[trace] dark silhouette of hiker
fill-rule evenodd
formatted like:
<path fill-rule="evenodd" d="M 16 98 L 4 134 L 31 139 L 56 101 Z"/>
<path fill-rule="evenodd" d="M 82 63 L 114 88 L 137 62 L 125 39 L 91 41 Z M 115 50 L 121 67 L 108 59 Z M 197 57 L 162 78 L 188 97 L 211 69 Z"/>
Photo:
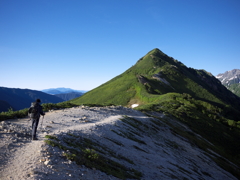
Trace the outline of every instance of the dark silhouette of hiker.
<path fill-rule="evenodd" d="M 32 121 L 32 140 L 38 140 L 36 136 L 37 129 L 40 117 L 40 115 L 44 116 L 46 114 L 43 111 L 41 104 L 40 106 L 41 101 L 40 99 L 36 99 L 36 101 L 32 103 L 31 102 L 31 106 L 28 111 L 29 113 L 29 115 Z"/>

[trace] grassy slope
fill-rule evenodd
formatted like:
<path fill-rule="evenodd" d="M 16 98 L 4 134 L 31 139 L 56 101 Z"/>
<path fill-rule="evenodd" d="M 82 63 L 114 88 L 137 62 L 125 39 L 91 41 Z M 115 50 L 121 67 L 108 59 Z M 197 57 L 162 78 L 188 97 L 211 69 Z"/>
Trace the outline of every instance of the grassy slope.
<path fill-rule="evenodd" d="M 240 97 L 240 84 L 239 83 L 237 84 L 233 84 L 228 87 L 229 91 L 230 90 L 238 96 Z"/>

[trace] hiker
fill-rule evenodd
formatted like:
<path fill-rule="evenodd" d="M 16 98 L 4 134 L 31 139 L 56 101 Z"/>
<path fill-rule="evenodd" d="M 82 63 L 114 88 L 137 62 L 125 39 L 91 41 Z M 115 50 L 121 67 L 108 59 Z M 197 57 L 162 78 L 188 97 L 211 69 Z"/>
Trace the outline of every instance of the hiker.
<path fill-rule="evenodd" d="M 32 140 L 38 140 L 36 136 L 37 129 L 40 117 L 40 115 L 44 116 L 45 114 L 42 109 L 42 106 L 40 105 L 41 101 L 40 99 L 36 99 L 36 101 L 32 103 L 31 102 L 31 106 L 28 111 L 30 117 L 32 121 Z"/>

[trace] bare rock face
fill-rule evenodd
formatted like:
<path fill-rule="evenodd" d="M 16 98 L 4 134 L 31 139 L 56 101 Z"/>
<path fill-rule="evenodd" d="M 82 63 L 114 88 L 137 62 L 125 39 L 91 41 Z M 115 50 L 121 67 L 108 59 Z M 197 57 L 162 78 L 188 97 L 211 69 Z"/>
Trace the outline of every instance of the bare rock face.
<path fill-rule="evenodd" d="M 228 86 L 232 84 L 240 83 L 240 69 L 234 69 L 230 71 L 226 71 L 225 73 L 221 73 L 216 76 L 216 78 L 220 80 L 222 84 Z"/>
<path fill-rule="evenodd" d="M 154 74 L 152 78 L 154 79 L 158 79 L 157 80 L 162 82 L 167 85 L 171 86 L 171 84 L 165 79 L 161 77 L 161 73 L 159 72 L 158 74 Z"/>
<path fill-rule="evenodd" d="M 145 84 L 149 82 L 148 81 L 144 76 L 140 75 L 136 78 L 138 78 L 138 80 L 141 84 Z"/>
<path fill-rule="evenodd" d="M 216 76 L 216 77 L 227 89 L 231 91 L 239 97 L 240 95 L 240 69 L 234 69 L 230 71 L 226 71 L 225 73 L 221 73 Z"/>

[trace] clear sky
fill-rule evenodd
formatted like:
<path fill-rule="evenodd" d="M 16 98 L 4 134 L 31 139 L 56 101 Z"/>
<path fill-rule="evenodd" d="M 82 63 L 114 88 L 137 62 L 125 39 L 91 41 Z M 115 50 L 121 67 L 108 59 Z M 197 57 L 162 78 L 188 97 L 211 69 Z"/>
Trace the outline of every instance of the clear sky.
<path fill-rule="evenodd" d="M 233 69 L 240 69 L 240 0 L 235 0 L 0 0 L 0 86 L 14 88 L 24 88 L 38 90 L 63 87 L 79 90 L 91 90 L 120 74 L 132 66 L 143 56 L 154 48 L 158 48 L 168 55 L 195 69 L 204 69 L 214 75 Z"/>

